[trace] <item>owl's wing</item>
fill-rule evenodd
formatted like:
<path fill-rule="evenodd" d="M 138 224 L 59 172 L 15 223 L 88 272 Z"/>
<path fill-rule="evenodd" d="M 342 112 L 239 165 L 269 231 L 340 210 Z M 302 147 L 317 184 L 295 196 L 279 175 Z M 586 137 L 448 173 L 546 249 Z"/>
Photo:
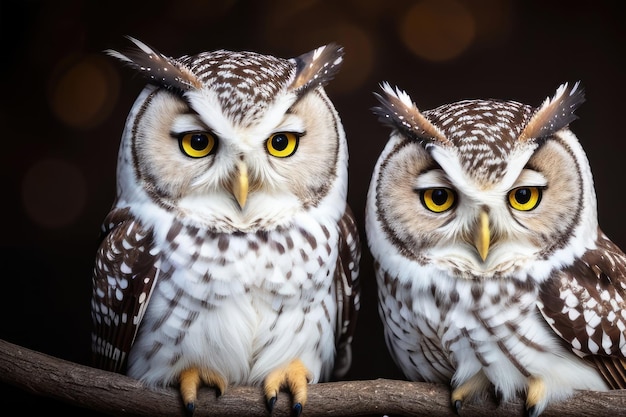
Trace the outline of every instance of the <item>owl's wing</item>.
<path fill-rule="evenodd" d="M 599 230 L 597 248 L 587 251 L 584 255 L 544 284 L 541 290 L 539 308 L 547 321 L 556 333 L 569 344 L 574 352 L 587 359 L 596 366 L 610 387 L 614 389 L 626 389 L 626 255 Z"/>
<path fill-rule="evenodd" d="M 347 373 L 351 365 L 352 359 L 351 343 L 355 330 L 357 317 L 360 306 L 359 264 L 361 255 L 360 237 L 353 213 L 347 204 L 346 211 L 339 223 L 340 234 L 339 249 L 339 254 L 334 278 L 337 307 L 337 318 L 335 336 L 337 353 L 333 373 L 334 378 L 341 378 Z"/>
<path fill-rule="evenodd" d="M 140 223 L 134 220 L 127 209 L 113 209 L 103 223 L 103 238 L 98 251 L 93 274 L 92 315 L 93 324 L 92 341 L 92 350 L 94 365 L 99 368 L 116 372 L 125 372 L 127 357 L 142 319 L 158 274 L 158 256 L 152 248 L 152 233 L 144 229 Z"/>

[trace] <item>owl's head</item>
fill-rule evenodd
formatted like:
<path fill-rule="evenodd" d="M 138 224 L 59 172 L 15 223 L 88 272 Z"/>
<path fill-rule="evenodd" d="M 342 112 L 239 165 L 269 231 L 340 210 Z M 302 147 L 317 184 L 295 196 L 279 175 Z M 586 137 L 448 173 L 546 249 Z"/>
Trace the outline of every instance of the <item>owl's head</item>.
<path fill-rule="evenodd" d="M 597 231 L 596 199 L 588 161 L 577 139 L 567 126 L 576 118 L 574 111 L 584 100 L 583 90 L 577 85 L 563 85 L 537 108 L 512 101 L 492 100 L 464 100 L 421 113 L 406 93 L 383 83 L 380 105 L 373 110 L 384 123 L 392 127 L 393 132 L 376 165 L 368 198 L 368 228 L 383 239 L 369 244 L 399 247 L 402 256 L 464 278 L 472 279 L 511 276 L 524 280 L 531 276 L 537 280 L 544 279 L 555 266 L 569 263 L 594 241 Z"/>
<path fill-rule="evenodd" d="M 175 212 L 179 218 L 223 231 L 248 230 L 276 227 L 290 222 L 298 213 L 318 208 L 325 199 L 346 200 L 347 150 L 341 122 L 323 87 L 336 73 L 342 61 L 343 49 L 332 43 L 292 59 L 284 59 L 256 53 L 220 50 L 175 58 L 168 57 L 135 39 L 129 38 L 137 47 L 124 52 L 106 51 L 147 78 L 149 83 L 137 99 L 128 117 L 122 139 L 118 161 L 118 204 L 133 207 L 157 206 Z M 342 214 L 344 207 L 338 202 L 333 209 Z"/>

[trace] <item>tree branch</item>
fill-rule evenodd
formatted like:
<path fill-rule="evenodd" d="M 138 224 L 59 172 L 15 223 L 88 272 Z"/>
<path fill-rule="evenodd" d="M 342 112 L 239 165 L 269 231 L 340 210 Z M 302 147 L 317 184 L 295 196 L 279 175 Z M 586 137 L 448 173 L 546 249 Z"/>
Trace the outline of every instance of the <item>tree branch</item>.
<path fill-rule="evenodd" d="M 87 409 L 114 416 L 159 416 L 185 415 L 178 391 L 173 387 L 154 390 L 146 388 L 138 381 L 128 377 L 77 364 L 34 351 L 0 340 L 0 380 L 34 394 L 51 398 Z M 449 404 L 449 389 L 443 385 L 384 379 L 334 382 L 309 385 L 308 401 L 304 408 L 303 417 L 325 416 L 407 415 L 454 416 Z M 204 387 L 199 390 L 199 398 L 194 417 L 215 416 L 269 416 L 261 391 L 258 387 L 231 387 L 218 399 L 212 389 Z M 582 417 L 626 415 L 626 390 L 602 392 L 581 392 L 569 400 L 550 405 L 541 417 L 561 416 Z M 463 417 L 480 416 L 523 416 L 523 402 L 519 400 L 498 405 L 494 400 L 486 399 L 465 404 L 461 412 Z M 290 415 L 290 396 L 281 392 L 272 415 L 277 417 Z"/>

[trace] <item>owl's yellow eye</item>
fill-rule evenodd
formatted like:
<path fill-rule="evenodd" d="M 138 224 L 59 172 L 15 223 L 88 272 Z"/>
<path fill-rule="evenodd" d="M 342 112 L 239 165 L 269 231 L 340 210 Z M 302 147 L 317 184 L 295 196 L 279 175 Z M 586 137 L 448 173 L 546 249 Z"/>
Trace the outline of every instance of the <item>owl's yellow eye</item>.
<path fill-rule="evenodd" d="M 216 137 L 207 132 L 187 132 L 182 134 L 178 137 L 180 149 L 184 154 L 193 158 L 201 158 L 213 153 L 215 151 L 217 142 Z"/>
<path fill-rule="evenodd" d="M 429 210 L 436 213 L 440 213 L 450 209 L 454 204 L 456 200 L 456 196 L 453 190 L 446 188 L 431 188 L 422 190 L 421 189 L 420 196 L 423 205 Z"/>
<path fill-rule="evenodd" d="M 542 196 L 542 192 L 541 188 L 537 187 L 520 187 L 512 189 L 510 192 L 509 190 L 508 198 L 510 206 L 516 210 L 523 211 L 528 211 L 534 209 L 538 205 L 540 201 Z"/>
<path fill-rule="evenodd" d="M 288 132 L 281 132 L 273 134 L 267 139 L 266 146 L 269 153 L 274 156 L 281 158 L 290 156 L 295 153 L 298 146 L 299 141 L 299 137 L 296 133 Z"/>

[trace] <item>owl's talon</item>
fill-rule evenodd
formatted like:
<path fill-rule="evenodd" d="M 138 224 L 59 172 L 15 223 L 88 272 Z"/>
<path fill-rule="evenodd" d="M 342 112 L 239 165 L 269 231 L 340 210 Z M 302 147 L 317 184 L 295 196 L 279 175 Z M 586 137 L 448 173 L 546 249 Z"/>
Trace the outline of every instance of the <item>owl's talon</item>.
<path fill-rule="evenodd" d="M 460 413 L 462 406 L 462 402 L 461 400 L 457 400 L 455 401 L 454 402 L 454 409 L 457 414 L 461 414 Z"/>
<path fill-rule="evenodd" d="M 186 416 L 190 417 L 193 416 L 195 409 L 195 403 L 191 402 L 185 404 L 185 412 Z"/>
<path fill-rule="evenodd" d="M 219 397 L 226 391 L 227 383 L 225 379 L 218 373 L 212 370 L 208 369 L 200 369 L 200 376 L 205 385 L 212 387 L 216 390 L 216 396 Z"/>
<path fill-rule="evenodd" d="M 302 408 L 303 408 L 301 403 L 297 403 L 292 407 L 292 411 L 291 415 L 294 417 L 298 417 L 300 416 L 302 412 Z"/>
<path fill-rule="evenodd" d="M 539 415 L 539 413 L 537 411 L 537 407 L 533 405 L 533 406 L 527 408 L 527 416 L 530 417 L 538 417 Z"/>
<path fill-rule="evenodd" d="M 458 415 L 465 400 L 469 399 L 482 392 L 489 386 L 489 381 L 483 372 L 479 371 L 460 385 L 454 389 L 453 389 L 450 400 L 453 407 Z"/>
<path fill-rule="evenodd" d="M 275 396 L 270 398 L 269 398 L 266 403 L 268 411 L 271 413 L 273 410 L 275 406 L 277 399 L 277 397 Z"/>
<path fill-rule="evenodd" d="M 307 399 L 307 385 L 311 377 L 310 373 L 304 364 L 298 359 L 291 361 L 287 366 L 272 371 L 266 378 L 264 382 L 264 392 L 269 406 L 273 407 L 280 388 L 284 386 L 288 389 L 291 394 L 293 403 L 292 411 L 294 415 L 299 415 L 302 411 Z"/>
<path fill-rule="evenodd" d="M 188 416 L 194 415 L 195 407 L 195 403 L 197 399 L 197 391 L 201 383 L 215 388 L 217 397 L 220 397 L 225 391 L 227 383 L 225 379 L 219 374 L 211 370 L 192 367 L 181 372 L 179 376 L 180 393 Z"/>

